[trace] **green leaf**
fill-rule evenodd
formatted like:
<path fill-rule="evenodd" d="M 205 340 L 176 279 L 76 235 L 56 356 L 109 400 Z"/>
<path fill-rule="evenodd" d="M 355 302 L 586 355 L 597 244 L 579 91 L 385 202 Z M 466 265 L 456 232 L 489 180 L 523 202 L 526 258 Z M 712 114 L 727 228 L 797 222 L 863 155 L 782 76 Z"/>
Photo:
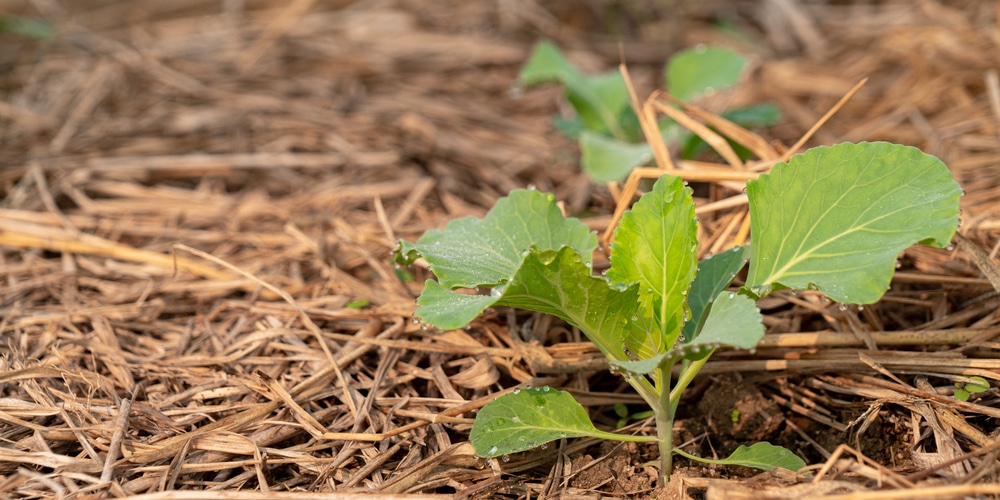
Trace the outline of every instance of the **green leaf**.
<path fill-rule="evenodd" d="M 638 286 L 613 285 L 604 277 L 590 275 L 590 269 L 572 249 L 564 248 L 557 251 L 533 251 L 526 256 L 522 267 L 512 281 L 500 290 L 496 305 L 515 307 L 554 315 L 581 329 L 609 359 L 627 359 L 628 339 L 645 337 L 640 321 L 635 321 L 638 305 Z"/>
<path fill-rule="evenodd" d="M 640 358 L 650 358 L 665 351 L 677 340 L 686 317 L 686 295 L 696 272 L 697 226 L 690 190 L 679 178 L 664 175 L 654 185 L 652 191 L 643 196 L 622 218 L 620 225 L 616 230 L 607 277 L 617 283 L 626 284 L 639 283 L 642 319 L 649 322 L 639 338 L 628 338 L 626 343 L 629 349 Z"/>
<path fill-rule="evenodd" d="M 605 277 L 593 276 L 587 263 L 572 248 L 564 247 L 557 251 L 545 251 L 535 248 L 525 254 L 523 263 L 508 283 L 494 287 L 490 295 L 467 295 L 448 290 L 430 279 L 418 300 L 415 315 L 425 322 L 442 329 L 454 329 L 464 327 L 489 306 L 508 306 L 555 315 L 580 328 L 606 356 L 612 359 L 627 359 L 626 338 L 640 338 L 644 335 L 640 322 L 631 320 L 638 307 L 638 287 L 613 286 Z"/>
<path fill-rule="evenodd" d="M 652 150 L 648 144 L 635 144 L 622 142 L 596 133 L 584 130 L 580 135 L 579 140 L 581 151 L 581 165 L 591 176 L 595 181 L 604 182 L 616 182 L 624 180 L 635 167 L 645 164 L 652 160 L 653 156 Z"/>
<path fill-rule="evenodd" d="M 968 392 L 973 393 L 979 393 L 987 391 L 990 389 L 990 385 L 988 381 L 984 378 L 979 376 L 973 376 L 968 378 L 975 382 L 966 384 L 965 383 L 965 388 Z"/>
<path fill-rule="evenodd" d="M 543 250 L 556 249 L 566 245 L 579 252 L 589 264 L 598 239 L 585 224 L 576 219 L 564 219 L 552 195 L 531 190 L 515 190 L 507 197 L 500 199 L 483 219 L 469 217 L 452 221 L 442 230 L 429 230 L 414 244 L 402 240 L 396 253 L 396 261 L 401 264 L 409 264 L 420 255 L 426 260 L 444 288 L 453 289 L 461 287 L 494 286 L 510 279 L 520 266 L 525 252 L 534 245 Z"/>
<path fill-rule="evenodd" d="M 669 93 L 681 101 L 688 102 L 711 90 L 720 90 L 736 83 L 746 63 L 745 58 L 729 50 L 715 47 L 701 47 L 683 51 L 672 57 L 667 65 L 665 73 Z"/>
<path fill-rule="evenodd" d="M 879 142 L 818 147 L 796 156 L 787 164 L 777 164 L 770 173 L 748 183 L 752 237 L 751 264 L 745 290 L 758 298 L 780 288 L 818 288 L 838 302 L 866 304 L 877 301 L 888 288 L 897 254 L 917 242 L 939 247 L 947 246 L 957 227 L 961 190 L 942 161 L 911 147 Z"/>
<path fill-rule="evenodd" d="M 497 297 L 489 295 L 469 295 L 456 292 L 442 287 L 438 282 L 428 279 L 425 283 L 425 288 L 417 300 L 418 307 L 413 315 L 426 323 L 432 325 L 443 330 L 451 330 L 465 327 L 483 311 L 497 302 Z"/>
<path fill-rule="evenodd" d="M 358 299 L 360 300 L 355 300 L 347 302 L 344 306 L 345 308 L 358 309 L 364 308 L 370 304 L 370 301 L 366 299 Z"/>
<path fill-rule="evenodd" d="M 744 245 L 708 258 L 699 263 L 696 277 L 692 284 L 688 294 L 688 303 L 691 313 L 691 319 L 684 326 L 681 340 L 686 343 L 692 342 L 697 336 L 704 321 L 708 307 L 715 297 L 730 284 L 735 276 L 745 264 L 749 255 L 749 246 Z"/>
<path fill-rule="evenodd" d="M 759 442 L 750 446 L 740 445 L 727 459 L 715 460 L 707 459 L 694 456 L 675 448 L 675 452 L 693 460 L 705 463 L 724 465 L 740 465 L 767 471 L 780 467 L 794 472 L 806 466 L 805 462 L 798 456 L 784 447 L 773 445 L 767 442 Z"/>
<path fill-rule="evenodd" d="M 656 442 L 656 437 L 623 435 L 598 430 L 592 424 L 585 409 L 567 392 L 551 389 L 547 387 L 526 389 L 508 393 L 485 405 L 478 413 L 469 437 L 477 455 L 488 458 L 524 451 L 561 438 L 578 437 L 589 437 L 636 442 Z"/>
<path fill-rule="evenodd" d="M 970 392 L 965 389 L 958 387 L 954 393 L 954 397 L 958 400 L 965 402 L 967 402 L 970 396 Z"/>
<path fill-rule="evenodd" d="M 711 345 L 723 344 L 744 349 L 754 348 L 763 336 L 764 332 L 761 315 L 754 301 L 748 297 L 734 292 L 723 291 L 718 294 L 712 303 L 702 330 L 692 344 Z"/>
<path fill-rule="evenodd" d="M 532 55 L 522 68 L 519 77 L 520 82 L 525 85 L 553 82 L 562 84 L 566 90 L 566 97 L 573 105 L 587 129 L 600 133 L 604 133 L 621 140 L 630 139 L 621 122 L 622 117 L 629 108 L 629 95 L 622 76 L 617 72 L 610 72 L 595 76 L 586 76 L 574 67 L 552 42 L 543 41 L 536 46 Z"/>

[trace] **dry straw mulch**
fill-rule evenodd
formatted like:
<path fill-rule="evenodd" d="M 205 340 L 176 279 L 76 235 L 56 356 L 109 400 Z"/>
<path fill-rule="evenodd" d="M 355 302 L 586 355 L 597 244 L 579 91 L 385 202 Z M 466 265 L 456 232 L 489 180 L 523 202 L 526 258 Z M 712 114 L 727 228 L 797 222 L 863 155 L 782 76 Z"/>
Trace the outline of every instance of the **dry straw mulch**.
<path fill-rule="evenodd" d="M 863 76 L 870 82 L 810 143 L 886 140 L 917 146 L 945 160 L 965 190 L 962 232 L 992 257 L 1000 247 L 1000 83 L 1000 7 L 991 1 L 919 2 L 677 2 L 677 12 L 639 2 L 291 1 L 57 2 L 1 0 L 0 13 L 26 13 L 52 22 L 57 35 L 46 43 L 0 33 L 0 489 L 2 497 L 343 498 L 375 493 L 385 498 L 655 496 L 652 470 L 637 456 L 602 481 L 579 480 L 607 462 L 593 442 L 576 439 L 491 465 L 475 456 L 466 440 L 477 407 L 521 383 L 565 386 L 594 411 L 639 399 L 617 390 L 596 352 L 565 324 L 502 310 L 462 331 L 426 331 L 410 319 L 425 272 L 406 282 L 387 258 L 397 238 L 412 238 L 455 217 L 484 213 L 500 195 L 530 184 L 552 192 L 597 229 L 606 228 L 614 203 L 606 188 L 592 185 L 575 167 L 574 145 L 551 130 L 549 115 L 562 109 L 558 89 L 514 89 L 515 73 L 537 38 L 557 39 L 585 69 L 608 69 L 618 62 L 619 39 L 641 92 L 653 89 L 672 44 L 718 43 L 754 56 L 755 68 L 729 102 L 775 102 L 787 118 L 763 136 L 789 146 Z M 1000 299 L 965 247 L 954 252 L 908 249 L 890 294 L 877 306 L 843 310 L 814 294 L 782 295 L 762 303 L 770 334 L 754 353 L 724 352 L 704 368 L 706 375 L 738 372 L 760 384 L 815 467 L 814 479 L 774 474 L 728 482 L 693 473 L 670 484 L 712 498 L 788 498 L 917 498 L 921 496 L 999 495 L 996 389 L 959 403 L 946 390 L 964 375 L 999 381 Z M 865 457 L 865 430 L 894 422 L 903 429 L 890 457 Z M 740 207 L 703 214 L 705 244 L 723 241 L 740 216 Z M 834 433 L 847 448 L 817 443 L 803 426 Z M 743 35 L 731 36 L 709 24 L 715 15 L 736 24 Z M 719 184 L 699 203 L 708 204 L 733 193 Z M 579 466 L 584 453 L 598 455 L 592 466 Z"/>

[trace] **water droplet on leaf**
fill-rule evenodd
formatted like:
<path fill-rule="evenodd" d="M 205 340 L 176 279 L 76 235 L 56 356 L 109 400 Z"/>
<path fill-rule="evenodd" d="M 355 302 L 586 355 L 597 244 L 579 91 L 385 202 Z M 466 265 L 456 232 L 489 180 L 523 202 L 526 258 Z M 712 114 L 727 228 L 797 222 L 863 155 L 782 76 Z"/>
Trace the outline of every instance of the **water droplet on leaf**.
<path fill-rule="evenodd" d="M 505 462 L 505 463 L 510 461 L 510 459 L 509 455 L 505 454 L 501 456 L 503 462 Z"/>

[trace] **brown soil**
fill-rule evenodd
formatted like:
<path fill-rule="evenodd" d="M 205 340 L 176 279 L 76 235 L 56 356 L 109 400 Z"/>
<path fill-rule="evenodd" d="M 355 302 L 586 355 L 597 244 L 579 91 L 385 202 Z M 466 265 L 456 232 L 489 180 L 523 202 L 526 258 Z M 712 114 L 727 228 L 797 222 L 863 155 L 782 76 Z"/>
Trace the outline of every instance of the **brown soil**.
<path fill-rule="evenodd" d="M 410 321 L 427 269 L 394 269 L 389 257 L 396 243 L 466 215 L 481 215 L 510 190 L 531 185 L 550 192 L 597 231 L 607 228 L 615 205 L 614 191 L 580 173 L 577 146 L 552 127 L 552 117 L 571 113 L 558 87 L 518 88 L 517 71 L 538 39 L 554 39 L 584 71 L 611 70 L 624 58 L 641 97 L 662 86 L 662 64 L 678 47 L 725 45 L 753 58 L 753 66 L 737 89 L 699 104 L 708 108 L 771 101 L 785 113 L 781 124 L 756 132 L 779 151 L 792 145 L 862 77 L 870 80 L 805 146 L 879 139 L 916 146 L 943 159 L 965 190 L 961 232 L 988 254 L 1000 248 L 1000 66 L 1000 11 L 994 1 L 625 1 L 225 1 L 79 0 L 68 2 L 0 0 L 0 20 L 16 14 L 43 21 L 55 31 L 49 39 L 0 31 L 0 461 L 0 498 L 349 498 L 361 494 L 390 498 L 807 498 L 852 494 L 851 498 L 1000 497 L 997 442 L 1000 300 L 987 277 L 996 265 L 964 244 L 952 252 L 915 246 L 904 253 L 890 292 L 878 305 L 841 309 L 816 293 L 779 293 L 760 301 L 769 333 L 755 351 L 719 351 L 684 397 L 674 440 L 692 454 L 721 458 L 742 444 L 765 440 L 788 447 L 811 464 L 802 474 L 699 465 L 681 458 L 668 488 L 657 484 L 657 447 L 569 439 L 492 463 L 476 457 L 467 441 L 476 410 L 517 383 L 570 389 L 602 429 L 615 427 L 614 403 L 642 412 L 642 403 L 577 332 L 550 317 L 495 309 L 462 331 L 428 331 Z M 704 250 L 732 246 L 744 206 L 713 210 L 700 217 Z M 955 376 L 984 376 L 995 387 L 963 403 L 953 398 Z M 701 206 L 741 193 L 715 181 L 695 186 Z M 651 421 L 638 421 L 634 432 L 653 433 Z"/>

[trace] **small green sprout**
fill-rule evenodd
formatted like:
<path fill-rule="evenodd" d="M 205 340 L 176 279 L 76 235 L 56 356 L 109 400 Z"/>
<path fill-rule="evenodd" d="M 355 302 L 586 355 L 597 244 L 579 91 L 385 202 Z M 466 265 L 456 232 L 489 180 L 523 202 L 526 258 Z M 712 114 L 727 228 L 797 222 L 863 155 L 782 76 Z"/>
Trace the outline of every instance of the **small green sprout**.
<path fill-rule="evenodd" d="M 620 403 L 616 403 L 613 407 L 614 410 L 619 419 L 616 424 L 616 429 L 620 429 L 628 425 L 631 420 L 642 420 L 654 416 L 654 412 L 652 410 L 637 412 L 631 415 L 627 405 Z"/>
<path fill-rule="evenodd" d="M 956 388 L 954 395 L 955 398 L 961 401 L 968 401 L 971 394 L 985 392 L 990 389 L 990 384 L 985 378 L 977 376 L 967 377 L 971 381 L 966 383 L 958 382 L 954 384 Z"/>

